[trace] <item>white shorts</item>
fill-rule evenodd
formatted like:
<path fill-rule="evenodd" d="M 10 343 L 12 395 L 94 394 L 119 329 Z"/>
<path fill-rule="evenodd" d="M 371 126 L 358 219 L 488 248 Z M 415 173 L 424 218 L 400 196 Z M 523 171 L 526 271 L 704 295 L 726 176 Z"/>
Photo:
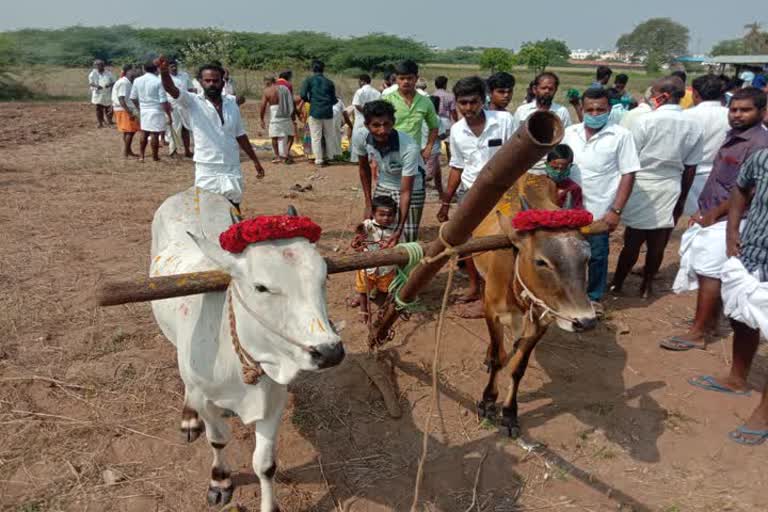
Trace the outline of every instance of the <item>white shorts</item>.
<path fill-rule="evenodd" d="M 140 122 L 141 130 L 147 132 L 166 132 L 167 123 L 167 118 L 165 113 L 161 111 L 152 111 L 140 110 Z"/>

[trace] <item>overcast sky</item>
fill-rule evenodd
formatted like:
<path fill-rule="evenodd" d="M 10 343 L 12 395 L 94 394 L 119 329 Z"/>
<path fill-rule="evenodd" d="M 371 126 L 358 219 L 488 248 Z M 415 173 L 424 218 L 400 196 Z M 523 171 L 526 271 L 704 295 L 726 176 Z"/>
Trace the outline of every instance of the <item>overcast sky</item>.
<path fill-rule="evenodd" d="M 709 2 L 677 2 L 668 0 L 618 1 L 580 0 L 524 1 L 504 0 L 387 0 L 379 2 L 360 0 L 220 0 L 132 0 L 120 3 L 88 0 L 1 0 L 4 5 L 0 19 L 0 30 L 27 28 L 56 28 L 78 24 L 91 26 L 96 25 L 129 24 L 152 27 L 191 27 L 214 26 L 225 29 L 260 32 L 284 32 L 294 30 L 315 30 L 339 36 L 360 35 L 372 32 L 382 32 L 411 37 L 441 47 L 468 45 L 510 47 L 516 50 L 523 41 L 541 39 L 548 37 L 565 40 L 571 49 L 613 48 L 618 37 L 649 17 L 667 16 L 689 27 L 691 33 L 690 50 L 694 53 L 706 53 L 716 41 L 741 36 L 743 25 L 754 20 L 768 22 L 765 0 L 743 0 L 728 4 Z"/>

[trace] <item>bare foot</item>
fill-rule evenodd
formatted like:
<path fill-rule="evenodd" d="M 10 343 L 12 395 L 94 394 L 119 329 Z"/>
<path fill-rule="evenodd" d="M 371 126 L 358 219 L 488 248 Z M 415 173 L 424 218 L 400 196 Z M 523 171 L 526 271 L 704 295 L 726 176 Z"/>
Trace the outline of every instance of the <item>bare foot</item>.
<path fill-rule="evenodd" d="M 187 158 L 193 158 L 194 154 L 194 153 L 190 151 L 186 151 L 184 155 Z"/>
<path fill-rule="evenodd" d="M 369 322 L 370 316 L 370 312 L 361 311 L 359 312 L 360 318 L 360 322 L 363 324 L 368 324 Z"/>

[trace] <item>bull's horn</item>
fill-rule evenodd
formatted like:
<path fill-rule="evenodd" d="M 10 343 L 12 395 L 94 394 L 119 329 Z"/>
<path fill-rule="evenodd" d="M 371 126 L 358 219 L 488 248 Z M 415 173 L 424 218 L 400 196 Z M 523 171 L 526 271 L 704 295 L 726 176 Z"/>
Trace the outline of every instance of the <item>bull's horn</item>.
<path fill-rule="evenodd" d="M 569 210 L 573 208 L 573 201 L 572 192 L 568 191 L 566 195 L 565 201 L 564 201 L 562 209 L 564 209 Z"/>
<path fill-rule="evenodd" d="M 526 211 L 530 209 L 530 206 L 528 202 L 524 196 L 520 195 L 519 197 L 522 211 Z"/>
<path fill-rule="evenodd" d="M 293 205 L 289 205 L 287 211 L 287 215 L 290 216 L 297 216 L 299 215 L 297 210 Z"/>
<path fill-rule="evenodd" d="M 597 220 L 586 226 L 580 228 L 580 233 L 586 236 L 603 234 L 610 231 L 609 226 L 602 220 Z"/>

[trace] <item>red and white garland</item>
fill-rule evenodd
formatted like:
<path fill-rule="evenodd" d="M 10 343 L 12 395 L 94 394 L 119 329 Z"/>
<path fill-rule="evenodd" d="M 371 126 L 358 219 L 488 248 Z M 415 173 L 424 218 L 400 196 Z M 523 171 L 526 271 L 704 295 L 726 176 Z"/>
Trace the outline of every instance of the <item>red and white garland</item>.
<path fill-rule="evenodd" d="M 319 239 L 322 231 L 321 227 L 314 223 L 310 218 L 284 215 L 278 216 L 261 216 L 240 222 L 231 226 L 219 236 L 220 247 L 232 253 L 242 253 L 249 244 L 270 240 L 285 239 L 302 237 L 314 244 Z"/>
<path fill-rule="evenodd" d="M 575 229 L 590 225 L 593 221 L 593 217 L 591 213 L 585 210 L 574 209 L 556 210 L 529 209 L 518 213 L 512 218 L 512 225 L 518 231 L 530 231 L 541 228 L 548 229 L 559 229 L 570 228 Z"/>

